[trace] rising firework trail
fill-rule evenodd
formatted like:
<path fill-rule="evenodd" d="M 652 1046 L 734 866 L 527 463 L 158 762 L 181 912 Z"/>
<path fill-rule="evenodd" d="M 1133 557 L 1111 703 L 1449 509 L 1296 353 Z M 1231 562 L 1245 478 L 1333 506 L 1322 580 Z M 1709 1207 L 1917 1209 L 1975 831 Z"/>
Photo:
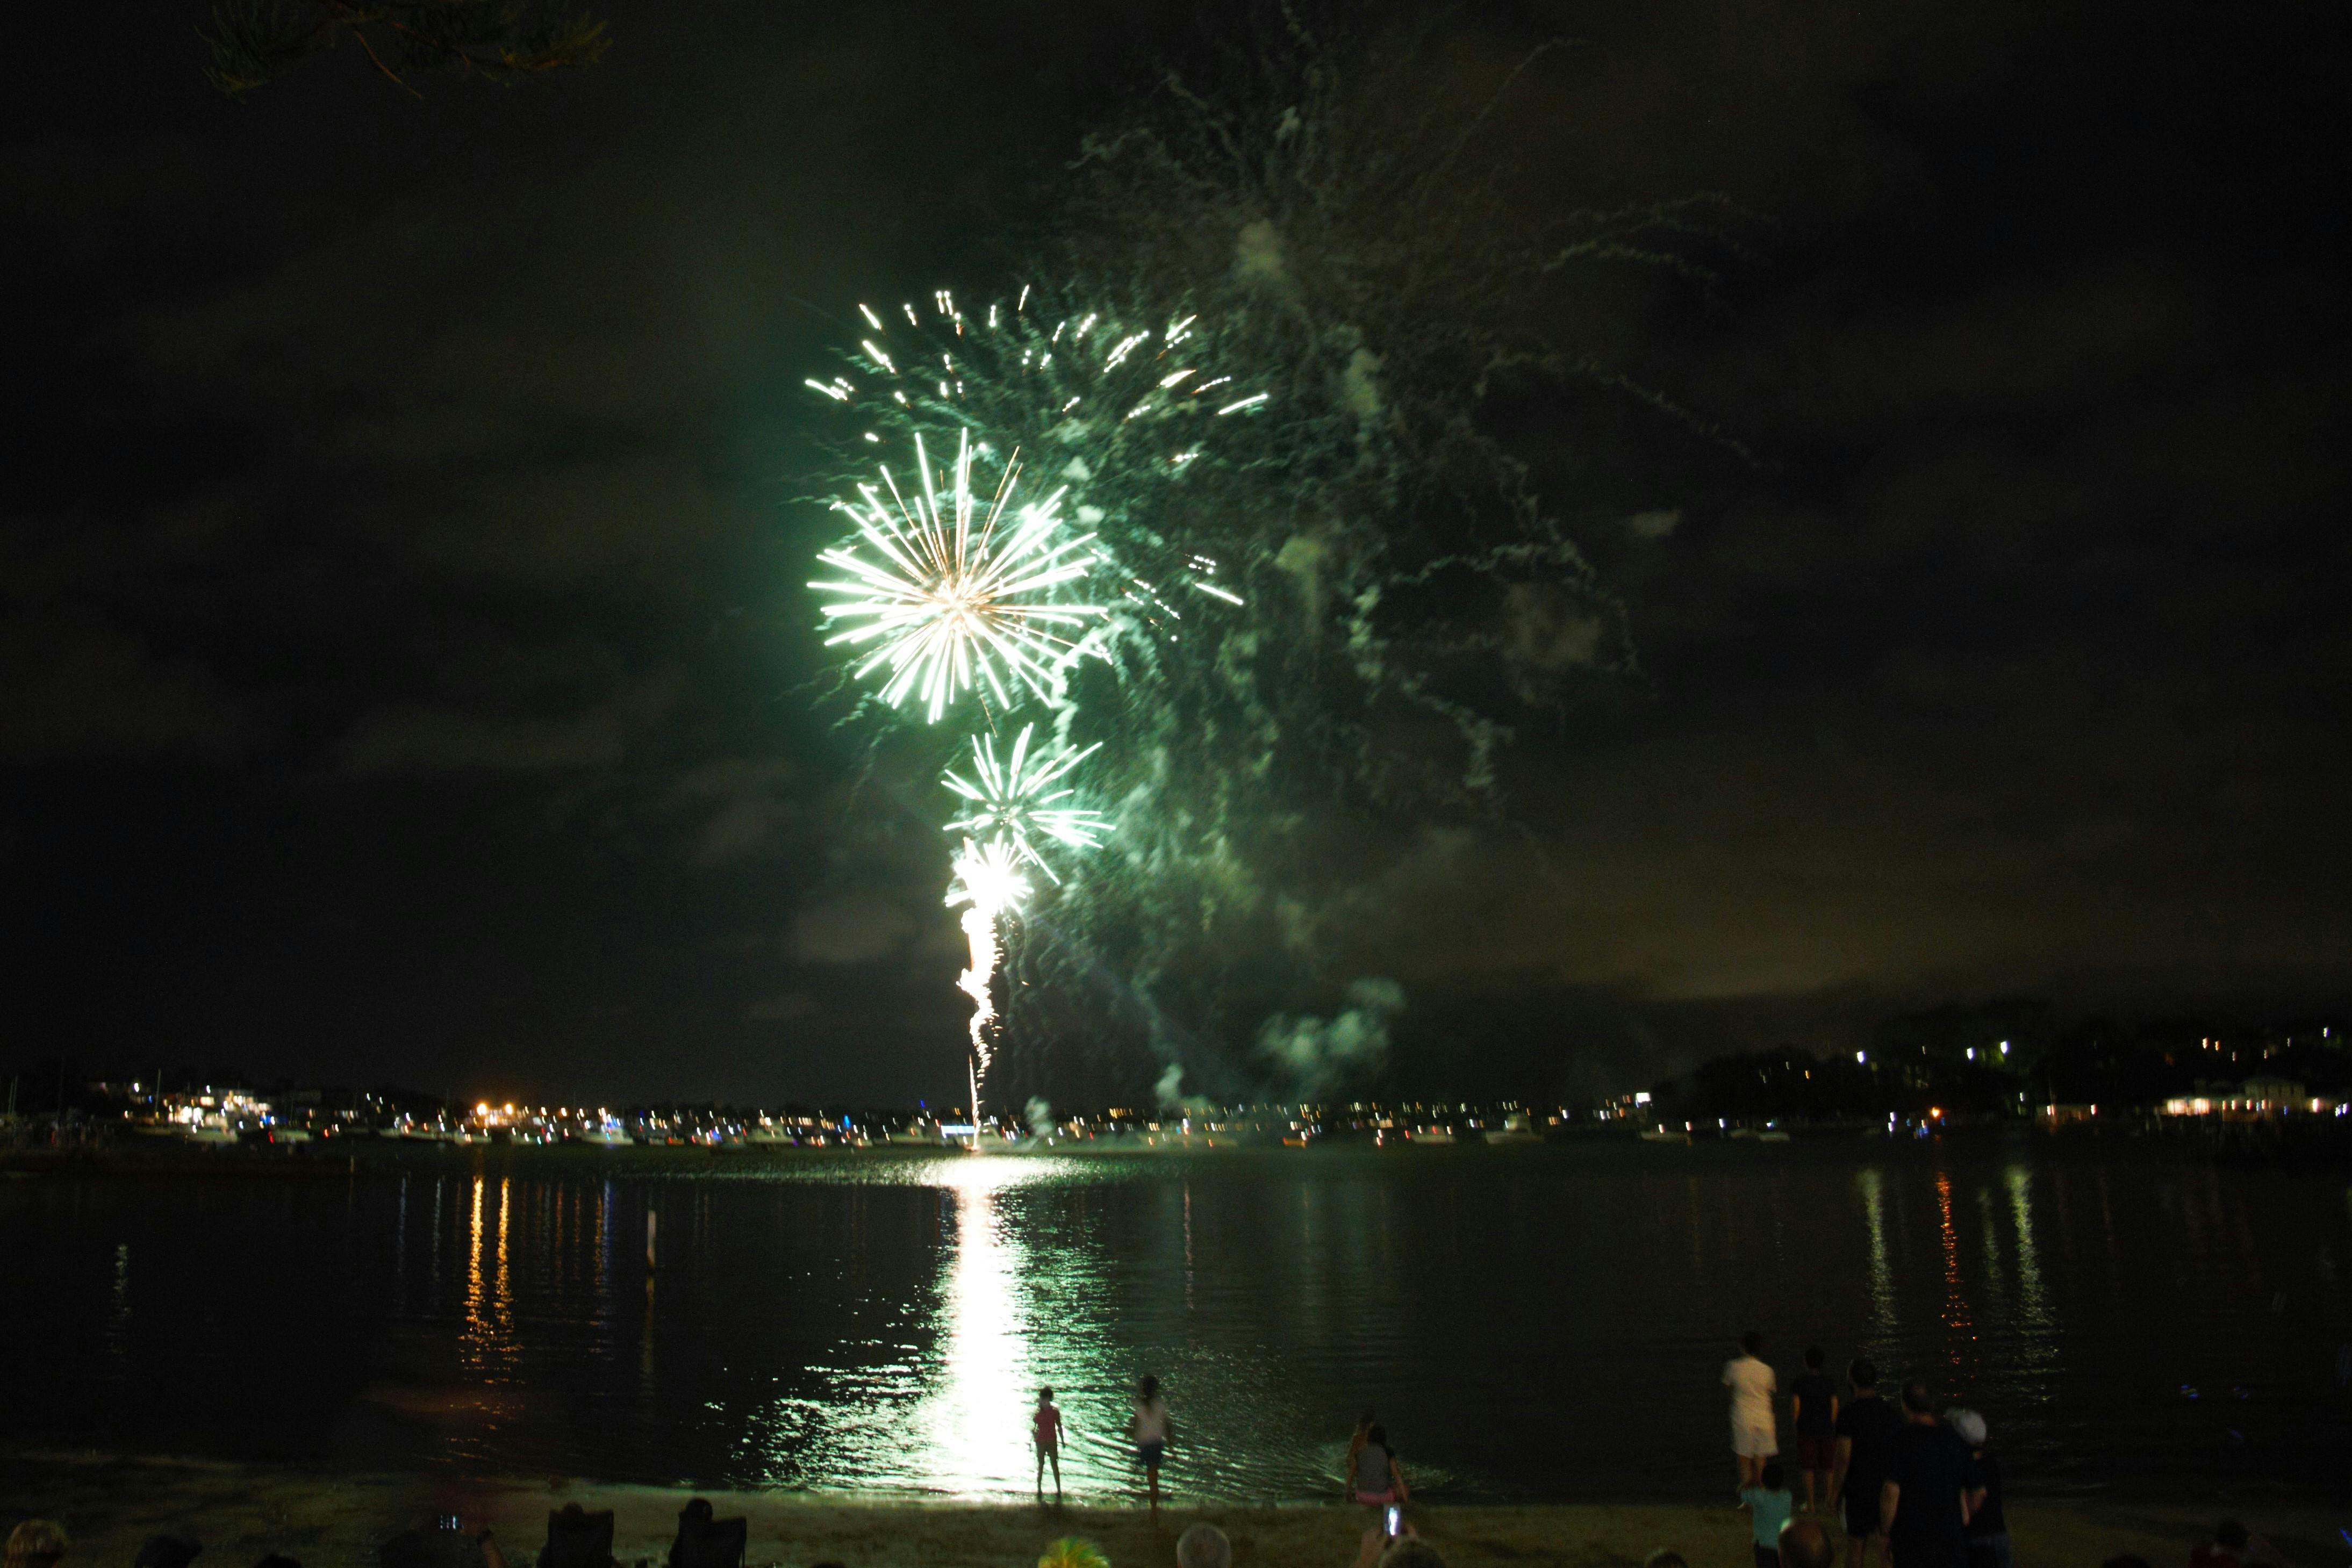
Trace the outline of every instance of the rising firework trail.
<path fill-rule="evenodd" d="M 883 700 L 897 707 L 912 695 L 932 723 L 969 688 L 983 686 L 1001 707 L 1012 705 L 1017 687 L 1041 696 L 1049 692 L 1055 670 L 1079 650 L 1074 636 L 1103 614 L 1100 607 L 1062 600 L 1059 591 L 1085 579 L 1096 560 L 1093 534 L 1067 535 L 1058 510 L 1065 490 L 1018 507 L 1013 504 L 1021 470 L 1017 452 L 1006 462 L 992 496 L 983 504 L 972 489 L 974 450 L 969 429 L 961 432 L 953 467 L 935 472 L 919 434 L 914 438 L 920 488 L 909 498 L 886 465 L 879 481 L 858 486 L 859 503 L 835 502 L 856 523 L 857 536 L 817 558 L 844 576 L 808 584 L 831 599 L 821 607 L 827 626 L 843 625 L 825 643 L 863 653 L 854 673 L 860 677 L 884 673 Z"/>
<path fill-rule="evenodd" d="M 976 1145 L 980 1117 L 979 1082 L 993 1053 L 990 1032 L 997 1016 L 992 996 L 992 980 L 1002 954 L 997 927 L 1003 916 L 1016 912 L 1032 894 L 1018 854 L 1003 838 L 980 841 L 966 838 L 952 862 L 954 877 L 945 899 L 948 907 L 965 906 L 960 922 L 968 940 L 969 965 L 956 983 L 972 1000 L 974 1010 L 970 1023 L 971 1110 Z"/>

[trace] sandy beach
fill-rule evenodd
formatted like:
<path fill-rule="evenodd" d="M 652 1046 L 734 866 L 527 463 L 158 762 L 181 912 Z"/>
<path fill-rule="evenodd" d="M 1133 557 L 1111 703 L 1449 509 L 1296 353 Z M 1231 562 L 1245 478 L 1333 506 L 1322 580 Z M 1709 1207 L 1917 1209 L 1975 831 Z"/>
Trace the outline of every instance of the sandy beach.
<path fill-rule="evenodd" d="M 1073 1533 L 1096 1541 L 1115 1565 L 1169 1563 L 1175 1533 L 1195 1519 L 1214 1521 L 1229 1533 L 1244 1567 L 1347 1568 L 1367 1516 L 1343 1505 L 1169 1506 L 1156 1530 L 1142 1509 L 867 1500 L 831 1495 L 611 1486 L 565 1479 L 481 1479 L 332 1474 L 216 1462 L 94 1454 L 16 1453 L 0 1459 L 6 1521 L 35 1514 L 60 1519 L 75 1540 L 69 1564 L 124 1564 L 152 1532 L 191 1534 L 204 1544 L 203 1568 L 243 1568 L 277 1551 L 314 1568 L 373 1565 L 382 1540 L 445 1512 L 495 1528 L 514 1568 L 526 1568 L 544 1537 L 545 1512 L 571 1501 L 615 1511 L 615 1555 L 622 1563 L 664 1560 L 678 1509 L 689 1495 L 709 1496 L 721 1514 L 749 1516 L 748 1564 L 795 1567 L 833 1561 L 852 1568 L 1004 1568 L 1034 1563 L 1048 1542 Z M 1747 1517 L 1727 1504 L 1573 1504 L 1522 1507 L 1434 1506 L 1412 1510 L 1417 1527 L 1454 1568 L 1490 1563 L 1537 1564 L 1548 1568 L 1630 1568 L 1658 1546 L 1679 1550 L 1695 1568 L 1748 1568 Z M 2222 1509 L 2118 1502 L 2014 1500 L 2008 1509 L 2022 1568 L 2095 1563 L 2120 1552 L 2138 1554 L 2158 1568 L 2180 1563 Z M 2332 1516 L 2316 1507 L 2240 1504 L 2228 1510 L 2269 1535 L 2299 1568 L 2319 1568 L 2341 1561 Z"/>

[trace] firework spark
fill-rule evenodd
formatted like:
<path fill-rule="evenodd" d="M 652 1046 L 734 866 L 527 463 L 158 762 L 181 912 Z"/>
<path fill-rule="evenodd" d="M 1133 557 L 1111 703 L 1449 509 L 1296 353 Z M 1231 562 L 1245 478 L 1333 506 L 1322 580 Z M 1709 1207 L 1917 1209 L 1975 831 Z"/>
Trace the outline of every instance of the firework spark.
<path fill-rule="evenodd" d="M 982 842 L 1002 842 L 1011 850 L 1015 864 L 1034 867 L 1058 885 L 1060 879 L 1038 851 L 1041 841 L 1074 849 L 1095 848 L 1109 827 L 1109 819 L 1101 812 L 1067 804 L 1076 789 L 1064 779 L 1101 746 L 1099 742 L 1076 751 L 1053 741 L 1033 747 L 1034 724 L 1022 728 L 1007 757 L 1000 760 L 992 736 L 973 737 L 971 779 L 949 771 L 942 781 L 966 802 L 969 813 L 945 825 L 948 831 L 976 835 Z"/>
<path fill-rule="evenodd" d="M 1003 706 L 1011 705 L 1015 685 L 1043 696 L 1050 690 L 1055 670 L 1076 653 L 1078 643 L 1063 633 L 1083 628 L 1103 613 L 1101 607 L 1060 601 L 1057 591 L 1085 579 L 1097 559 L 1092 533 L 1067 538 L 1058 509 L 1065 489 L 1017 507 L 1013 502 L 1021 469 L 1017 452 L 1007 461 L 992 498 L 983 505 L 972 491 L 973 448 L 969 429 L 961 432 L 954 466 L 935 473 L 919 434 L 914 440 L 921 488 L 910 500 L 885 465 L 880 486 L 859 486 L 860 505 L 835 502 L 857 524 L 857 537 L 818 556 L 845 577 L 810 582 L 812 590 L 836 597 L 821 607 L 827 625 L 845 624 L 825 644 L 872 649 L 855 668 L 859 678 L 886 671 L 882 697 L 894 707 L 914 695 L 933 723 L 966 689 L 982 685 Z"/>

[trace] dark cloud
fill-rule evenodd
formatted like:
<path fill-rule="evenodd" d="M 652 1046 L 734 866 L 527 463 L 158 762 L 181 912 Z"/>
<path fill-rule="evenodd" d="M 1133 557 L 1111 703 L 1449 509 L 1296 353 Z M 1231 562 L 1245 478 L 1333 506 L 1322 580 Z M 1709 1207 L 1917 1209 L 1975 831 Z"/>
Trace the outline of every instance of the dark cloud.
<path fill-rule="evenodd" d="M 0 634 L 0 758 L 15 765 L 73 759 L 132 758 L 181 756 L 221 761 L 235 755 L 251 737 L 250 722 L 210 672 L 184 660 L 159 660 L 136 639 L 109 626 L 47 624 L 28 618 L 14 620 Z"/>

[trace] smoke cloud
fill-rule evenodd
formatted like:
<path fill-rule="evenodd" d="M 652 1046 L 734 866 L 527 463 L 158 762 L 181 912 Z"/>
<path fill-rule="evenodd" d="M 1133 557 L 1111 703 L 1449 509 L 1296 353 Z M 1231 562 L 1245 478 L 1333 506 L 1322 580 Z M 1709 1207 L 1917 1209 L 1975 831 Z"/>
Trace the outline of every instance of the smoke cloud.
<path fill-rule="evenodd" d="M 1044 1136 L 1053 1130 L 1052 1106 L 1044 1097 L 1033 1096 L 1026 1101 L 1024 1107 L 1024 1118 L 1026 1124 L 1033 1134 Z"/>
<path fill-rule="evenodd" d="M 1327 1094 L 1347 1081 L 1376 1071 L 1387 1061 L 1391 1045 L 1390 1024 L 1406 1005 L 1402 986 L 1385 977 L 1362 977 L 1350 984 L 1348 994 L 1350 1006 L 1333 1019 L 1275 1015 L 1259 1030 L 1257 1050 L 1283 1073 L 1292 1092 L 1312 1100 Z"/>

